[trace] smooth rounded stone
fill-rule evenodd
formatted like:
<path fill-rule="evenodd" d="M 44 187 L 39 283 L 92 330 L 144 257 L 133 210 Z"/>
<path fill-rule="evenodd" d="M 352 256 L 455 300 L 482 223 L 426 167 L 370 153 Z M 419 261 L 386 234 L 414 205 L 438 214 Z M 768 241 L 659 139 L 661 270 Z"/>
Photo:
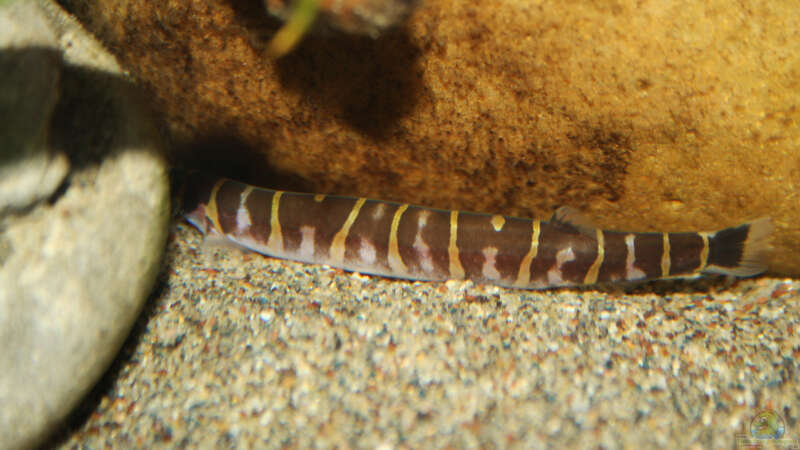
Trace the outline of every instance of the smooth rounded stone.
<path fill-rule="evenodd" d="M 47 16 L 36 3 L 16 1 L 0 5 L 0 100 L 0 195 L 0 211 L 23 208 L 36 201 L 51 195 L 64 178 L 70 166 L 64 153 L 55 151 L 49 146 L 48 132 L 51 117 L 58 98 L 58 85 L 61 69 L 61 57 L 57 49 L 57 36 L 47 24 Z"/>
<path fill-rule="evenodd" d="M 50 134 L 53 147 L 65 150 L 73 166 L 65 186 L 47 201 L 26 210 L 25 215 L 8 215 L 0 218 L 0 448 L 24 448 L 34 446 L 47 437 L 102 375 L 120 348 L 152 288 L 162 257 L 168 221 L 168 186 L 166 166 L 158 151 L 158 141 L 150 119 L 137 107 L 128 82 L 114 59 L 73 20 L 55 5 L 44 1 L 29 1 L 10 4 L 17 9 L 27 8 L 46 18 L 57 45 L 49 48 L 61 53 L 64 62 L 58 87 L 61 95 L 52 112 Z"/>

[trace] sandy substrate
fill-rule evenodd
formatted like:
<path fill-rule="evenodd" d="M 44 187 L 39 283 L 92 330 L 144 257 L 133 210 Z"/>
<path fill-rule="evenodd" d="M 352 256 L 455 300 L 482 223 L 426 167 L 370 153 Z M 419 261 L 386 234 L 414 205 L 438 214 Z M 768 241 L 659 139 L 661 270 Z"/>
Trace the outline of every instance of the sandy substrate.
<path fill-rule="evenodd" d="M 785 424 L 784 438 L 800 439 L 800 362 L 800 280 L 765 278 L 732 282 L 721 278 L 583 290 L 521 291 L 462 283 L 414 283 L 346 273 L 324 267 L 280 261 L 231 249 L 203 246 L 200 235 L 186 224 L 173 225 L 162 281 L 113 368 L 52 442 L 66 448 L 283 446 L 358 447 L 579 447 L 634 448 L 735 447 L 737 435 L 749 437 L 751 422 L 761 410 L 774 410 Z"/>

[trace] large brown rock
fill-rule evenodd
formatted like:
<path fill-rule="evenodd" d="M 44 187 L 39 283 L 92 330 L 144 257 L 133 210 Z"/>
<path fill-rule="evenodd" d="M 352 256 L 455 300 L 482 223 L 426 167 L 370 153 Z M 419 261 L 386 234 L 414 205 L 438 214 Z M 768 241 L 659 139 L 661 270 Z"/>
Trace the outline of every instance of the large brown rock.
<path fill-rule="evenodd" d="M 266 58 L 265 43 L 278 27 L 258 1 L 174 0 L 159 2 L 62 0 L 115 52 L 131 72 L 151 91 L 177 149 L 173 155 L 180 164 L 198 165 L 200 160 L 216 159 L 247 169 L 238 176 L 274 186 L 378 197 L 436 206 L 526 215 L 545 215 L 565 203 L 584 210 L 603 226 L 630 229 L 714 229 L 768 214 L 775 219 L 777 230 L 771 268 L 778 273 L 800 275 L 800 35 L 800 10 L 789 1 L 734 4 L 723 0 L 660 2 L 550 2 L 510 0 L 487 3 L 447 0 L 423 2 L 404 28 L 377 39 L 333 35 L 308 37 L 296 52 L 277 62 Z M 266 172 L 292 175 L 299 184 L 265 177 Z"/>

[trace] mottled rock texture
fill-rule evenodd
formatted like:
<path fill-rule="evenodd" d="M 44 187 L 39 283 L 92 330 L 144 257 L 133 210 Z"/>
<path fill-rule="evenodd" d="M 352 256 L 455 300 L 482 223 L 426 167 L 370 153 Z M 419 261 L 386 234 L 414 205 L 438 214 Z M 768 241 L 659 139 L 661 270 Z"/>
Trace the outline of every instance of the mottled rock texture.
<path fill-rule="evenodd" d="M 174 0 L 159 2 L 61 0 L 96 33 L 151 92 L 177 148 L 173 155 L 178 164 L 201 166 L 211 160 L 216 170 L 227 163 L 227 174 L 275 187 L 380 197 L 437 206 L 523 215 L 547 215 L 558 205 L 578 206 L 606 227 L 643 230 L 714 229 L 767 214 L 774 218 L 777 226 L 772 271 L 800 276 L 800 31 L 800 11 L 793 2 L 674 1 L 556 2 L 509 0 L 495 2 L 429 1 L 421 4 L 404 27 L 375 40 L 338 34 L 309 37 L 294 53 L 276 62 L 266 57 L 265 44 L 280 24 L 268 18 L 260 1 Z"/>

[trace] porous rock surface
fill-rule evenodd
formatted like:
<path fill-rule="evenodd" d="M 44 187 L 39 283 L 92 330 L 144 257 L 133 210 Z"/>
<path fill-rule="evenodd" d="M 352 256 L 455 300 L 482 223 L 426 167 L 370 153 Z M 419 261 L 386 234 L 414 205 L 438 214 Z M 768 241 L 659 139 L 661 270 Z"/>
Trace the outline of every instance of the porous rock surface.
<path fill-rule="evenodd" d="M 437 206 L 531 216 L 547 216 L 560 204 L 582 209 L 605 227 L 640 230 L 715 229 L 769 214 L 777 227 L 771 270 L 800 276 L 800 108 L 800 10 L 788 1 L 733 4 L 724 0 L 661 2 L 551 2 L 508 0 L 488 3 L 447 0 L 422 2 L 405 26 L 376 40 L 344 35 L 310 36 L 295 53 L 275 62 L 266 56 L 265 44 L 280 24 L 268 17 L 260 1 L 237 2 L 194 0 L 159 2 L 61 0 L 99 36 L 151 93 L 173 139 L 183 147 L 173 155 L 180 164 L 201 166 L 204 159 L 231 164 L 227 174 L 276 187 L 378 197 Z"/>

